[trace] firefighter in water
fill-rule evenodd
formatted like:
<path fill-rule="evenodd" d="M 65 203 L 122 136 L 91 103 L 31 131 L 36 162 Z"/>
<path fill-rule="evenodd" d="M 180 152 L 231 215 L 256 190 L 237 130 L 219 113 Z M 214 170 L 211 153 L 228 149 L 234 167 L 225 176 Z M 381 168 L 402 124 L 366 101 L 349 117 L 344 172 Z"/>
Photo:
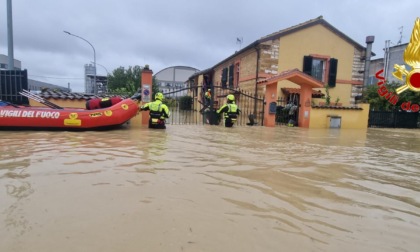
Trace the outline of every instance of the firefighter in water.
<path fill-rule="evenodd" d="M 210 105 L 211 97 L 211 89 L 208 89 L 205 93 L 205 105 Z"/>
<path fill-rule="evenodd" d="M 220 116 L 221 113 L 224 113 L 224 121 L 225 127 L 232 127 L 233 125 L 237 120 L 237 118 L 240 112 L 240 110 L 238 107 L 235 103 L 235 99 L 234 95 L 230 94 L 228 95 L 227 96 L 227 103 L 225 104 L 217 110 L 217 114 Z"/>
<path fill-rule="evenodd" d="M 159 92 L 155 94 L 155 101 L 144 104 L 140 109 L 141 111 L 145 111 L 149 110 L 150 111 L 149 116 L 150 114 L 149 123 L 149 128 L 165 129 L 166 128 L 165 123 L 165 119 L 169 117 L 170 113 L 168 108 L 167 105 L 163 104 L 162 102 L 164 98 L 163 94 Z"/>

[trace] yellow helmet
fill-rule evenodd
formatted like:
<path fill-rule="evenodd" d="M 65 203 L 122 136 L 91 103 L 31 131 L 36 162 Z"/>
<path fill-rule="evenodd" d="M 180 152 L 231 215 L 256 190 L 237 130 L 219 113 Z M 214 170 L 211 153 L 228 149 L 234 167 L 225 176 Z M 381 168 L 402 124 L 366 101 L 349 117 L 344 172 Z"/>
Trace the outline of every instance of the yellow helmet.
<path fill-rule="evenodd" d="M 230 101 L 234 101 L 235 99 L 234 95 L 230 94 L 228 95 L 227 96 L 227 100 Z"/>
<path fill-rule="evenodd" d="M 159 92 L 155 94 L 155 100 L 160 100 L 161 102 L 164 98 L 163 94 L 160 92 Z"/>

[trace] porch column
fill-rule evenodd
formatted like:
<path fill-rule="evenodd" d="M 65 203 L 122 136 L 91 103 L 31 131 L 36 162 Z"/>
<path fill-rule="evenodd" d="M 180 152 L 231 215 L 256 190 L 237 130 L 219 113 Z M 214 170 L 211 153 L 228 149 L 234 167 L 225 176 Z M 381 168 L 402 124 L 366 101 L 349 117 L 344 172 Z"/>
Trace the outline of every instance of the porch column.
<path fill-rule="evenodd" d="M 301 88 L 300 93 L 300 106 L 299 111 L 298 126 L 301 127 L 305 128 L 309 128 L 310 116 L 311 107 L 312 91 L 312 87 L 309 85 L 304 84 L 300 84 Z"/>
<path fill-rule="evenodd" d="M 266 85 L 265 99 L 266 102 L 264 110 L 264 126 L 269 127 L 274 127 L 275 125 L 275 113 L 270 113 L 269 108 L 270 110 L 270 103 L 274 102 L 276 103 L 278 98 L 277 89 L 277 82 L 275 82 L 270 84 Z"/>
<path fill-rule="evenodd" d="M 141 75 L 142 98 L 141 106 L 148 102 L 153 101 L 152 92 L 152 78 L 153 72 L 149 67 L 147 64 L 142 70 Z M 149 117 L 149 111 L 143 111 L 141 112 L 142 116 L 142 125 L 148 125 Z"/>

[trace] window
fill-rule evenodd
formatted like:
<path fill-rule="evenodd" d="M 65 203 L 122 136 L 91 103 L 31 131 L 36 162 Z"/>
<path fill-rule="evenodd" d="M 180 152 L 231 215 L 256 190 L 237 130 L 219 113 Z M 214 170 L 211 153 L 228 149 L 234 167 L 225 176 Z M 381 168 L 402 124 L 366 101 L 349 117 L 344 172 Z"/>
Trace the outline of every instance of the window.
<path fill-rule="evenodd" d="M 228 81 L 230 89 L 231 88 L 233 88 L 234 74 L 234 66 L 232 63 L 229 67 L 229 77 Z"/>
<path fill-rule="evenodd" d="M 312 61 L 311 76 L 312 76 L 317 79 L 323 82 L 325 81 L 324 79 L 325 65 L 326 65 L 324 60 L 318 59 L 313 59 Z"/>
<path fill-rule="evenodd" d="M 303 72 L 315 78 L 324 83 L 327 82 L 330 87 L 335 87 L 336 83 L 337 65 L 338 62 L 337 59 L 325 57 L 326 58 L 320 58 L 309 56 L 304 56 Z"/>
<path fill-rule="evenodd" d="M 239 87 L 239 79 L 240 67 L 240 63 L 236 63 L 235 66 L 236 71 L 235 76 L 235 86 L 238 87 Z"/>
<path fill-rule="evenodd" d="M 228 68 L 224 68 L 222 72 L 222 74 L 221 83 L 223 88 L 226 88 L 226 86 L 228 78 Z"/>

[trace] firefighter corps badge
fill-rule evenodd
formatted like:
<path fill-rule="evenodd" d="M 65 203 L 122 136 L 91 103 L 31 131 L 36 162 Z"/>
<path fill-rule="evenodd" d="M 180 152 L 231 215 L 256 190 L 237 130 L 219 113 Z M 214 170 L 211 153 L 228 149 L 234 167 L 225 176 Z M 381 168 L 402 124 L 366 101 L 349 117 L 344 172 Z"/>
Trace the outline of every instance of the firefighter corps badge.
<path fill-rule="evenodd" d="M 396 89 L 396 93 L 399 94 L 407 90 L 408 89 L 416 92 L 420 92 L 420 18 L 417 18 L 411 35 L 410 41 L 404 52 L 403 58 L 405 63 L 410 66 L 411 66 L 411 70 L 409 72 L 405 67 L 405 65 L 401 65 L 395 64 L 393 69 L 397 70 L 392 74 L 398 79 L 403 80 L 403 76 L 405 76 L 405 84 L 402 86 Z"/>

